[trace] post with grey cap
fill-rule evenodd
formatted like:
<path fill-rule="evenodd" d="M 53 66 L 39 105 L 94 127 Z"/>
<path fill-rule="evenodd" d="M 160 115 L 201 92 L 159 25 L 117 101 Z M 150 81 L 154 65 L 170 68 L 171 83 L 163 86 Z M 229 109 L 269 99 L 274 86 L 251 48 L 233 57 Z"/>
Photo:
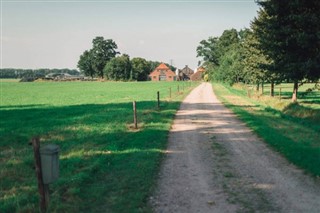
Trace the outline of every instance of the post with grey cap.
<path fill-rule="evenodd" d="M 34 153 L 36 173 L 38 181 L 38 189 L 40 197 L 40 212 L 46 212 L 49 202 L 49 184 L 57 180 L 59 175 L 59 146 L 54 144 L 49 144 L 40 148 L 40 141 L 39 137 L 32 138 L 32 142 Z"/>

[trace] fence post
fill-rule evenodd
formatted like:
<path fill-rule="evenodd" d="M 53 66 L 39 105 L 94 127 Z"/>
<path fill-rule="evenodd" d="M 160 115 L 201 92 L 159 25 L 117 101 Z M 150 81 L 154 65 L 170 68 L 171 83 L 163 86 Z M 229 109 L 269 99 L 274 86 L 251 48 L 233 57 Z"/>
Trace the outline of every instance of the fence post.
<path fill-rule="evenodd" d="M 137 129 L 138 128 L 137 125 L 137 116 L 136 105 L 136 101 L 133 101 L 133 112 L 134 116 L 133 114 L 134 122 L 134 128 Z"/>
<path fill-rule="evenodd" d="M 279 98 L 281 101 L 281 86 L 279 89 Z"/>
<path fill-rule="evenodd" d="M 41 167 L 40 148 L 40 141 L 39 137 L 33 137 L 31 142 L 32 142 L 33 149 L 34 153 L 35 165 L 36 174 L 38 183 L 38 190 L 40 197 L 40 211 L 42 212 L 46 212 L 49 198 L 49 192 L 48 185 L 45 186 L 43 182 L 42 171 Z"/>
<path fill-rule="evenodd" d="M 157 106 L 159 110 L 160 108 L 160 93 L 158 90 L 157 95 Z"/>

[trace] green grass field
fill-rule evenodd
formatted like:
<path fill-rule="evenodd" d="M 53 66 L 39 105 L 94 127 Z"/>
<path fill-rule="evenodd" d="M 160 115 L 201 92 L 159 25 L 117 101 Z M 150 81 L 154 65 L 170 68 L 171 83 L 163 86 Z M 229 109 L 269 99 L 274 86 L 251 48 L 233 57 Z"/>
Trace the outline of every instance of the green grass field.
<path fill-rule="evenodd" d="M 161 160 L 166 146 L 168 133 L 172 120 L 180 102 L 190 89 L 186 89 L 187 84 L 180 82 L 163 82 L 159 83 L 147 82 L 142 83 L 82 82 L 50 82 L 22 83 L 1 81 L 0 130 L 0 212 L 39 212 L 37 187 L 32 148 L 29 144 L 30 138 L 34 136 L 40 136 L 42 145 L 54 143 L 60 146 L 60 177 L 56 182 L 50 185 L 50 201 L 49 212 L 147 212 L 151 211 L 146 202 L 154 187 Z M 132 100 L 137 101 L 139 131 L 132 129 Z M 161 103 L 161 110 L 157 110 L 156 91 L 160 91 Z M 168 98 L 170 87 L 172 91 L 172 98 Z M 176 92 L 180 84 L 180 93 Z"/>
<path fill-rule="evenodd" d="M 277 97 L 272 98 L 265 96 L 252 96 L 252 98 L 248 98 L 247 91 L 239 86 L 231 87 L 221 84 L 213 83 L 214 90 L 221 101 L 229 107 L 251 128 L 268 144 L 275 150 L 285 156 L 288 160 L 312 175 L 320 177 L 320 102 L 320 91 L 314 92 L 304 96 L 300 96 L 298 102 L 293 104 L 289 99 L 280 99 Z M 289 91 L 283 91 L 289 93 Z"/>

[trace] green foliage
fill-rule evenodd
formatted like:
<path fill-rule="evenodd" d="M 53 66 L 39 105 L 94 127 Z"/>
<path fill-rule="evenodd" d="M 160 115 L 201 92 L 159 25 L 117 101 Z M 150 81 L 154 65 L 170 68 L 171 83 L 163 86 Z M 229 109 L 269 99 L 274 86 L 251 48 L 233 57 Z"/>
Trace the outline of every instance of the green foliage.
<path fill-rule="evenodd" d="M 210 37 L 206 40 L 204 40 L 200 41 L 200 45 L 197 48 L 197 57 L 202 57 L 204 61 L 205 62 L 210 63 L 216 66 L 219 65 L 219 52 L 217 42 L 218 44 L 218 37 Z"/>
<path fill-rule="evenodd" d="M 202 57 L 203 61 L 202 64 L 208 71 L 212 80 L 219 81 L 230 84 L 239 82 L 260 84 L 264 82 L 278 82 L 287 81 L 294 82 L 292 100 L 296 101 L 298 89 L 298 82 L 315 82 L 319 81 L 320 75 L 320 43 L 318 42 L 320 39 L 320 2 L 307 0 L 295 1 L 286 0 L 284 1 L 271 0 L 267 1 L 257 1 L 261 8 L 258 12 L 258 16 L 254 20 L 251 25 L 251 30 L 245 29 L 238 32 L 234 29 L 224 31 L 220 37 L 210 37 L 206 40 L 202 40 L 197 48 L 197 57 Z"/>
<path fill-rule="evenodd" d="M 225 30 L 221 36 L 216 38 L 211 37 L 207 40 L 201 41 L 197 49 L 197 56 L 202 56 L 204 61 L 203 65 L 209 73 L 212 80 L 224 82 L 231 84 L 238 82 L 242 79 L 243 73 L 243 65 L 241 62 L 243 58 L 243 49 L 241 43 L 242 36 L 246 34 L 243 32 L 238 32 L 234 29 L 229 30 Z"/>
<path fill-rule="evenodd" d="M 1 115 L 0 124 L 0 212 L 38 212 L 38 197 L 32 147 L 28 143 L 32 136 L 39 135 L 41 139 L 41 146 L 52 143 L 60 145 L 60 176 L 57 182 L 50 184 L 50 201 L 49 212 L 128 212 L 150 212 L 147 202 L 155 185 L 160 163 L 164 155 L 166 147 L 168 132 L 175 113 L 183 96 L 173 93 L 171 101 L 165 101 L 169 94 L 169 88 L 176 88 L 182 82 L 145 82 L 141 83 L 133 82 L 128 83 L 118 82 L 56 82 L 18 83 L 2 82 L 2 96 L 0 110 Z M 137 100 L 138 124 L 139 130 L 132 129 L 132 100 Z M 156 92 L 160 90 L 161 102 L 161 111 L 157 110 Z"/>
<path fill-rule="evenodd" d="M 124 54 L 121 56 L 119 56 L 112 59 L 107 63 L 104 69 L 104 71 L 105 75 L 108 80 L 123 81 L 133 80 L 132 79 L 132 71 L 130 59 L 128 55 Z"/>
<path fill-rule="evenodd" d="M 80 59 L 78 63 L 78 67 L 83 74 L 92 78 L 97 75 L 96 74 L 96 73 L 92 66 L 93 62 L 93 59 L 91 55 L 90 51 L 86 50 L 80 57 Z"/>
<path fill-rule="evenodd" d="M 104 76 L 104 68 L 106 65 L 108 61 L 109 61 L 116 56 L 116 55 L 120 53 L 116 51 L 117 47 L 117 45 L 112 39 L 108 39 L 106 40 L 102 37 L 97 36 L 99 37 L 94 38 L 92 42 L 93 46 L 91 50 L 86 50 L 80 57 L 79 61 L 78 62 L 78 67 L 82 73 L 83 73 L 92 77 L 97 76 L 101 78 L 105 77 Z"/>
<path fill-rule="evenodd" d="M 132 80 L 143 81 L 144 81 L 148 80 L 148 76 L 152 70 L 151 69 L 150 63 L 148 63 L 145 59 L 141 58 L 137 57 L 139 58 L 135 58 L 131 59 L 132 73 Z"/>
<path fill-rule="evenodd" d="M 316 81 L 320 78 L 320 62 L 320 43 L 318 42 L 320 38 L 320 1 L 314 1 L 303 0 L 299 1 L 292 1 L 288 0 L 284 1 L 271 0 L 259 2 L 259 5 L 263 7 L 259 13 L 261 18 L 256 18 L 253 23 L 255 33 L 259 41 L 261 50 L 273 60 L 273 69 L 270 69 L 280 74 L 285 79 L 295 82 L 292 100 L 296 101 L 298 86 L 298 82 L 307 79 L 307 80 Z"/>
<path fill-rule="evenodd" d="M 271 64 L 271 60 L 267 58 L 258 47 L 259 43 L 255 35 L 251 30 L 247 30 L 245 38 L 243 44 L 243 54 L 244 56 L 242 62 L 244 68 L 243 73 L 243 78 L 245 83 L 253 84 L 257 84 L 261 82 L 269 81 L 273 81 L 277 79 L 276 78 L 275 75 L 270 72 L 265 68 Z"/>

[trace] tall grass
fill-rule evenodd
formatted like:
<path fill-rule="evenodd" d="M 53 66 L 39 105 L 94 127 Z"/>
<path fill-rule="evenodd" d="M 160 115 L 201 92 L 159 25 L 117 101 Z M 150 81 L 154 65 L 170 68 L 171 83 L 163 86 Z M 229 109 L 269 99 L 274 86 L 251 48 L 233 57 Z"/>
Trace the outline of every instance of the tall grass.
<path fill-rule="evenodd" d="M 31 137 L 37 135 L 41 137 L 41 145 L 54 143 L 60 146 L 60 177 L 56 182 L 50 185 L 50 199 L 49 212 L 147 212 L 151 211 L 147 203 L 147 199 L 153 189 L 160 162 L 165 151 L 167 140 L 167 136 L 172 120 L 182 98 L 191 89 L 185 90 L 185 94 L 181 93 L 182 82 L 162 83 L 147 82 L 143 83 L 71 82 L 49 82 L 27 83 L 1 82 L 0 131 L 0 212 L 38 212 L 38 198 L 32 148 L 28 143 Z M 135 130 L 131 128 L 133 120 L 132 111 L 132 100 L 137 101 L 139 129 Z M 160 91 L 161 101 L 161 110 L 157 110 L 156 91 Z M 169 88 L 172 88 L 172 96 L 169 100 Z M 177 87 L 180 83 L 180 94 L 177 93 Z"/>
<path fill-rule="evenodd" d="M 262 97 L 253 99 L 247 97 L 247 92 L 238 88 L 234 88 L 221 84 L 213 83 L 213 88 L 219 99 L 229 107 L 251 128 L 268 144 L 275 150 L 282 154 L 291 162 L 314 176 L 320 176 L 320 111 L 315 105 L 311 108 L 302 105 L 276 100 L 276 98 L 271 99 Z M 318 99 L 314 98 L 316 102 Z"/>

